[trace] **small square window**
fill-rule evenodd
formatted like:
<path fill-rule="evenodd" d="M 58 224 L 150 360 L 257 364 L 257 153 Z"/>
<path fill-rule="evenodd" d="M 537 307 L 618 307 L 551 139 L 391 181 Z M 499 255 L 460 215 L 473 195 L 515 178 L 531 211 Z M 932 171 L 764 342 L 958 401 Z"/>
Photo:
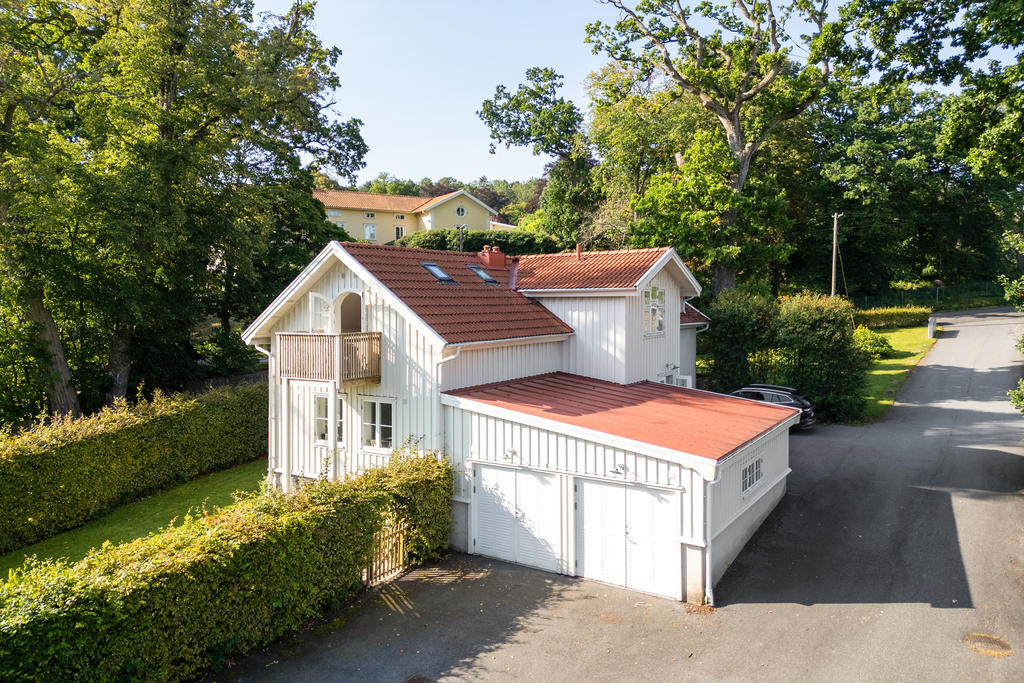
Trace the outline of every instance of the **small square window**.
<path fill-rule="evenodd" d="M 467 264 L 467 268 L 469 269 L 477 275 L 488 285 L 495 286 L 500 284 L 495 278 L 488 273 L 480 266 L 472 264 Z"/>
<path fill-rule="evenodd" d="M 742 473 L 742 492 L 746 492 L 762 479 L 762 458 L 758 458 L 743 468 Z"/>
<path fill-rule="evenodd" d="M 443 284 L 454 285 L 459 284 L 450 276 L 439 266 L 435 263 L 429 262 L 421 262 L 422 266 L 437 279 L 439 283 Z"/>
<path fill-rule="evenodd" d="M 395 220 L 405 220 L 406 218 L 405 214 L 395 214 L 394 217 Z"/>
<path fill-rule="evenodd" d="M 362 445 L 367 447 L 386 448 L 391 448 L 393 443 L 393 407 L 391 403 L 379 401 L 362 401 L 362 420 L 363 424 L 362 439 Z"/>
<path fill-rule="evenodd" d="M 364 212 L 364 218 L 369 219 L 374 219 L 375 217 L 375 212 L 371 211 L 368 211 Z"/>

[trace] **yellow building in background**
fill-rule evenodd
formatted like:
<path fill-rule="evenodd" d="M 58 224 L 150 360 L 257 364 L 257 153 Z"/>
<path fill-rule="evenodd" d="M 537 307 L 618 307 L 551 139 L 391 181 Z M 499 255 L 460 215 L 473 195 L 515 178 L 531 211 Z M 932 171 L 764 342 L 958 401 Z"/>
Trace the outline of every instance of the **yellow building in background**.
<path fill-rule="evenodd" d="M 425 230 L 463 228 L 472 231 L 505 230 L 516 227 L 497 222 L 497 212 L 463 189 L 436 197 L 427 197 L 370 193 L 344 190 L 313 190 L 313 196 L 325 206 L 328 220 L 343 228 L 355 239 L 384 245 L 406 235 Z"/>

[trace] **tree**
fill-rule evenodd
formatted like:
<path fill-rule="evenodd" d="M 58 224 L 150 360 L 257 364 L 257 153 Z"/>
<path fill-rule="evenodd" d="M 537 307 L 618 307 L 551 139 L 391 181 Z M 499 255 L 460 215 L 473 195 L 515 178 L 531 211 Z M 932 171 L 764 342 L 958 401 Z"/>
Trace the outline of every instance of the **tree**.
<path fill-rule="evenodd" d="M 861 69 L 875 68 L 881 71 L 886 84 L 912 79 L 922 83 L 950 85 L 960 80 L 961 92 L 947 101 L 942 140 L 946 149 L 960 152 L 977 172 L 1024 177 L 1024 95 L 1024 24 L 1020 21 L 1021 7 L 1019 3 L 984 0 L 857 0 L 842 10 L 856 27 L 861 49 L 858 55 Z"/>
<path fill-rule="evenodd" d="M 383 194 L 418 196 L 420 193 L 420 186 L 416 181 L 397 178 L 386 172 L 381 172 L 378 176 L 360 186 L 359 191 Z"/>
<path fill-rule="evenodd" d="M 593 50 L 629 67 L 645 80 L 657 70 L 671 82 L 677 94 L 694 96 L 720 123 L 735 165 L 728 185 L 739 194 L 743 192 L 754 156 L 781 124 L 802 114 L 819 96 L 832 74 L 831 59 L 842 50 L 843 36 L 841 25 L 827 22 L 827 0 L 819 4 L 798 0 L 782 5 L 777 16 L 772 0 L 749 3 L 737 0 L 726 3 L 702 2 L 694 11 L 684 7 L 674 0 L 643 0 L 634 9 L 621 0 L 601 0 L 620 11 L 620 20 L 612 25 L 597 21 L 587 26 L 587 41 L 595 46 Z M 791 49 L 785 46 L 794 40 L 786 31 L 786 19 L 798 18 L 811 26 L 811 34 L 802 40 L 808 56 L 804 65 L 796 64 Z M 716 293 L 735 284 L 735 271 L 723 263 L 712 264 L 712 288 Z M 738 218 L 734 208 L 727 208 L 720 221 L 723 227 L 731 226 Z M 712 27 L 709 31 L 698 28 L 701 23 Z"/>
<path fill-rule="evenodd" d="M 591 171 L 596 165 L 583 129 L 583 116 L 576 106 L 558 95 L 564 77 L 549 68 L 532 67 L 526 71 L 527 82 L 520 85 L 514 93 L 499 84 L 492 99 L 485 100 L 477 116 L 489 127 L 492 140 L 490 151 L 494 154 L 496 142 L 511 146 L 531 146 L 535 155 L 545 154 L 556 159 L 548 168 L 548 181 L 540 200 L 546 230 L 557 237 L 563 248 L 581 240 L 583 228 L 595 210 L 601 194 L 593 180 Z"/>

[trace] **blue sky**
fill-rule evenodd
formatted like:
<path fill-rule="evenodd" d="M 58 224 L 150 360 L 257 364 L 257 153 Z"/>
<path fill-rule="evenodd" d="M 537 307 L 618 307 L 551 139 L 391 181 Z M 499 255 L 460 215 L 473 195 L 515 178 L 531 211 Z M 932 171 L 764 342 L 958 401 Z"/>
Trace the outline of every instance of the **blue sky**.
<path fill-rule="evenodd" d="M 343 85 L 337 94 L 338 110 L 345 116 L 363 119 L 363 136 L 369 146 L 365 169 L 358 174 L 360 183 L 384 171 L 403 178 L 452 176 L 466 182 L 482 176 L 514 180 L 540 176 L 548 158 L 533 156 L 528 149 L 500 149 L 493 155 L 488 153 L 489 133 L 475 113 L 500 83 L 514 89 L 530 66 L 551 66 L 565 76 L 564 95 L 585 106 L 583 80 L 603 63 L 583 42 L 586 24 L 598 18 L 614 19 L 614 12 L 593 0 L 522 0 L 506 2 L 439 0 L 431 3 L 407 0 L 337 1 L 319 0 L 315 30 L 325 43 L 336 45 L 344 52 L 337 68 Z M 289 0 L 255 0 L 256 11 L 284 12 L 290 5 Z"/>

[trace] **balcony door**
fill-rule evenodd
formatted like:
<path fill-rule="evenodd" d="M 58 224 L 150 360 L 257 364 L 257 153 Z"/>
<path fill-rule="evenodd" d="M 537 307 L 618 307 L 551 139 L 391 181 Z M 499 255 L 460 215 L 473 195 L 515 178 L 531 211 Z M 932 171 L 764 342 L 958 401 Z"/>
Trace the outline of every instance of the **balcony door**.
<path fill-rule="evenodd" d="M 334 331 L 341 334 L 358 332 L 362 332 L 362 311 L 361 296 L 357 293 L 347 291 L 334 300 Z"/>

